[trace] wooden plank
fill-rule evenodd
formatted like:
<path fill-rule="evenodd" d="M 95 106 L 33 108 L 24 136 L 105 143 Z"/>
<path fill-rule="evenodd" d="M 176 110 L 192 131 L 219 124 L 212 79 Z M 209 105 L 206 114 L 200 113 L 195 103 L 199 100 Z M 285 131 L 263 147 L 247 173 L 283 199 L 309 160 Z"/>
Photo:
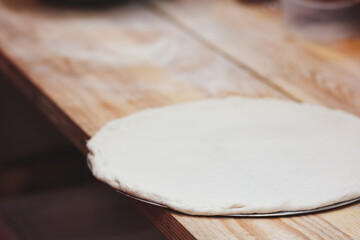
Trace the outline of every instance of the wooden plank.
<path fill-rule="evenodd" d="M 231 240 L 242 239 L 276 240 L 299 239 L 327 239 L 331 240 L 336 239 L 340 240 L 351 239 L 360 239 L 360 205 L 357 204 L 344 208 L 327 212 L 300 216 L 276 218 L 242 218 L 220 217 L 206 217 L 188 216 L 178 213 L 170 213 L 178 222 L 172 226 L 171 231 L 179 232 L 181 225 L 185 227 L 190 234 L 196 239 L 227 239 Z M 163 223 L 165 221 L 174 221 L 169 218 L 169 212 L 163 213 L 161 208 L 153 206 L 148 206 L 144 203 L 137 202 L 138 207 L 147 209 L 144 214 L 149 217 L 148 214 L 156 214 L 157 218 L 154 222 L 160 228 L 166 228 Z M 165 234 L 170 239 L 192 239 L 184 231 L 180 231 L 181 235 L 176 234 L 176 238 L 173 235 Z"/>
<path fill-rule="evenodd" d="M 282 21 L 279 9 L 275 10 L 268 5 L 250 4 L 236 0 L 226 0 L 222 1 L 210 0 L 200 0 L 195 2 L 190 0 L 164 1 L 153 1 L 154 5 L 153 9 L 182 29 L 192 35 L 200 41 L 232 61 L 249 69 L 263 78 L 302 101 L 314 102 L 360 114 L 360 39 L 354 39 L 339 43 L 327 45 L 314 43 L 295 37 L 287 30 Z"/>
<path fill-rule="evenodd" d="M 120 6 L 114 9 L 110 8 L 102 11 L 59 9 L 38 4 L 29 0 L 28 1 L 3 1 L 0 17 L 1 30 L 0 41 L 3 56 L 2 67 L 12 79 L 21 79 L 14 81 L 17 86 L 27 92 L 30 98 L 47 111 L 52 121 L 66 129 L 67 137 L 71 139 L 71 135 L 79 135 L 74 144 L 84 152 L 85 139 L 110 119 L 121 116 L 142 108 L 208 97 L 221 97 L 237 94 L 252 96 L 266 96 L 270 88 L 258 81 L 250 81 L 255 78 L 245 71 L 241 71 L 218 55 L 211 54 L 208 50 L 150 12 L 136 6 Z M 68 117 L 76 113 L 73 124 L 69 119 L 63 121 L 56 116 L 63 110 Z M 70 89 L 76 88 L 78 92 L 70 103 L 61 100 L 72 97 Z M 40 100 L 38 90 L 46 97 Z M 98 114 L 98 108 L 102 108 L 102 113 Z M 82 124 L 90 120 L 91 124 Z M 62 16 L 67 18 L 58 21 Z M 281 96 L 273 91 L 273 95 Z M 93 115 L 91 120 L 88 115 Z M 182 47 L 186 43 L 186 48 Z"/>
<path fill-rule="evenodd" d="M 85 141 L 107 121 L 130 113 L 145 108 L 212 97 L 225 97 L 231 95 L 240 95 L 256 97 L 285 97 L 248 72 L 229 62 L 200 44 L 150 11 L 136 4 L 123 5 L 110 8 L 81 10 L 51 7 L 29 0 L 17 0 L 11 1 L 1 0 L 0 5 L 0 44 L 1 54 L 0 69 L 57 127 L 80 149 L 86 154 Z M 209 238 L 208 228 L 215 225 L 208 225 L 210 218 L 195 218 L 140 203 L 136 203 L 140 210 L 171 239 Z M 237 233 L 227 229 L 222 225 L 218 225 L 214 231 L 223 238 L 235 238 Z"/>
<path fill-rule="evenodd" d="M 121 6 L 116 8 L 97 10 L 85 10 L 57 9 L 45 6 L 29 1 L 4 1 L 0 2 L 0 46 L 2 53 L 0 68 L 21 91 L 25 94 L 81 149 L 85 152 L 84 141 L 96 131 L 104 122 L 143 108 L 210 97 L 222 97 L 230 95 L 242 95 L 258 97 L 268 96 L 281 97 L 281 95 L 242 69 L 230 63 L 220 56 L 213 53 L 152 13 L 137 5 Z M 336 211 L 299 217 L 262 219 L 199 217 L 187 216 L 137 202 L 139 209 L 171 239 L 293 239 L 355 239 L 359 237 L 359 204 Z"/>

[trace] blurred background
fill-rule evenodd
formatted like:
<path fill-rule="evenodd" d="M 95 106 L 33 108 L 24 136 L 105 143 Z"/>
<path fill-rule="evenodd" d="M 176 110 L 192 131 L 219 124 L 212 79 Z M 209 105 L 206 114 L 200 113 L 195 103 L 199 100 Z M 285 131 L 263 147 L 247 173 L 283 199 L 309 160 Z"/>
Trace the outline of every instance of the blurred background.
<path fill-rule="evenodd" d="M 125 197 L 119 194 L 104 184 L 100 183 L 93 178 L 87 166 L 85 157 L 22 95 L 4 76 L 0 76 L 0 209 L 0 240 L 15 240 L 32 239 L 36 240 L 63 239 L 122 239 L 127 240 L 150 239 L 165 239 L 162 235 Z"/>

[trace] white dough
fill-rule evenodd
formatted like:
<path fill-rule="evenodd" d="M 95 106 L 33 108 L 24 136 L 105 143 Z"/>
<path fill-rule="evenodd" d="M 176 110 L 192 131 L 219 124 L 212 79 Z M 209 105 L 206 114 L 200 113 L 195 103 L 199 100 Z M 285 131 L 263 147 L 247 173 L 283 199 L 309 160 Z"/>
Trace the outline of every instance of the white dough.
<path fill-rule="evenodd" d="M 331 110 L 323 107 L 272 99 L 250 99 L 237 97 L 220 100 L 208 100 L 139 111 L 123 118 L 114 120 L 105 125 L 87 144 L 90 151 L 88 158 L 94 176 L 115 188 L 135 196 L 158 203 L 188 214 L 207 215 L 258 213 L 312 209 L 360 197 L 360 119 L 353 115 L 337 110 Z"/>

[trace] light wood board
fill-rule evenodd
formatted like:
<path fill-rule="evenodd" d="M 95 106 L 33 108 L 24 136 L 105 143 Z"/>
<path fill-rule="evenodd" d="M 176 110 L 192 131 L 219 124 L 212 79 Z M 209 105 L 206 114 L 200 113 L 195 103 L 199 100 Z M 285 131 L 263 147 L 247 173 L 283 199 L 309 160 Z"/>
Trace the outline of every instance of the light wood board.
<path fill-rule="evenodd" d="M 195 2 L 190 0 L 167 1 L 163 0 L 157 1 L 153 0 L 151 5 L 154 10 L 180 28 L 192 35 L 205 45 L 220 53 L 228 59 L 245 68 L 249 69 L 262 79 L 266 79 L 279 89 L 288 93 L 298 100 L 323 104 L 331 107 L 344 109 L 350 112 L 360 114 L 360 39 L 349 39 L 339 43 L 329 43 L 325 44 L 312 42 L 296 37 L 283 22 L 281 17 L 280 6 L 275 7 L 274 3 L 257 4 L 245 3 L 238 0 L 199 0 Z"/>
<path fill-rule="evenodd" d="M 191 18 L 191 4 L 182 9 L 181 1 L 157 2 L 156 5 L 145 3 L 125 3 L 115 6 L 92 9 L 72 9 L 64 6 L 57 7 L 30 0 L 0 0 L 0 71 L 6 75 L 82 152 L 86 153 L 85 143 L 106 121 L 146 108 L 207 98 L 221 98 L 234 95 L 284 98 L 318 102 L 333 107 L 341 108 L 358 113 L 357 103 L 359 84 L 345 77 L 350 76 L 357 76 L 353 66 L 356 60 L 354 55 L 341 55 L 344 62 L 350 62 L 347 70 L 332 71 L 348 80 L 339 82 L 343 88 L 330 88 L 336 93 L 342 89 L 350 89 L 352 94 L 346 95 L 351 101 L 323 91 L 314 91 L 296 84 L 300 80 L 284 78 L 276 72 L 284 66 L 278 64 L 279 57 L 274 56 L 272 65 L 268 66 L 271 55 L 259 50 L 257 46 L 265 45 L 268 37 L 256 38 L 257 45 L 247 45 L 240 50 L 254 62 L 264 59 L 262 64 L 246 65 L 238 60 L 239 49 L 232 58 L 216 42 L 212 43 L 199 38 L 213 26 L 219 28 L 212 20 L 212 15 L 208 14 L 210 25 L 202 30 L 187 28 L 197 26 L 195 19 L 207 22 L 199 12 Z M 135 201 L 133 202 L 169 239 L 353 239 L 360 238 L 360 209 L 359 204 L 329 212 L 297 217 L 256 219 L 238 218 L 192 217 Z M 248 34 L 252 36 L 259 31 L 256 27 L 262 21 L 269 20 L 273 25 L 272 29 L 274 35 L 278 34 L 277 26 L 279 19 L 275 13 L 264 20 L 261 14 L 266 10 L 243 6 L 243 11 L 249 14 L 255 27 Z M 188 15 L 176 17 L 194 21 L 186 28 L 169 13 L 175 9 L 171 4 L 180 4 L 177 13 L 190 11 Z M 297 69 L 283 70 L 297 76 Z M 292 87 L 286 87 L 273 79 L 279 79 Z M 243 40 L 237 44 L 244 45 L 249 41 Z M 298 59 L 290 58 L 289 62 L 294 61 L 301 63 Z M 305 60 L 314 61 L 309 55 Z M 193 8 L 199 10 L 199 2 Z M 262 73 L 264 67 L 269 75 Z M 206 11 L 208 2 L 202 7 Z M 229 2 L 224 1 L 225 8 Z"/>

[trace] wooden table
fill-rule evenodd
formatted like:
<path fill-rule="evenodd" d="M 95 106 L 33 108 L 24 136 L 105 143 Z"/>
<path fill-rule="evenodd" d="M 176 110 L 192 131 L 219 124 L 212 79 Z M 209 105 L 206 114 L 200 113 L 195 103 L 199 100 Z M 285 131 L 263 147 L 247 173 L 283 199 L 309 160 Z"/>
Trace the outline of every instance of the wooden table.
<path fill-rule="evenodd" d="M 117 4 L 85 9 L 28 0 L 0 0 L 0 70 L 25 95 L 86 155 L 85 141 L 107 121 L 146 108 L 207 98 L 221 98 L 232 95 L 284 98 L 291 100 L 311 102 L 345 110 L 360 115 L 360 40 L 352 40 L 329 46 L 316 44 L 292 36 L 283 26 L 279 10 L 264 5 L 243 3 L 233 0 L 214 1 L 160 0 L 133 2 L 121 2 Z M 170 239 L 360 239 L 360 203 L 330 212 L 295 217 L 258 219 L 221 217 L 198 217 L 188 216 L 134 201 L 135 205 Z"/>

